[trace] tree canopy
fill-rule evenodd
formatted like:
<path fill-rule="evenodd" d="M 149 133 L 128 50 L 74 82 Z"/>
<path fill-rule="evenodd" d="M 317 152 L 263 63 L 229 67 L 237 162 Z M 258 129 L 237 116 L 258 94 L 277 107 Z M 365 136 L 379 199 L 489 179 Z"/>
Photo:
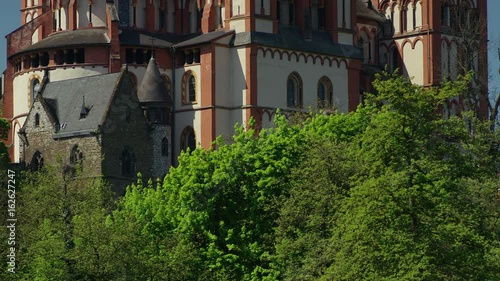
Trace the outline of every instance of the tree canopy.
<path fill-rule="evenodd" d="M 251 123 L 247 128 L 236 126 L 234 140 L 225 143 L 220 137 L 210 150 L 199 149 L 181 154 L 178 167 L 172 168 L 162 182 L 143 181 L 140 177 L 137 183 L 129 187 L 124 197 L 113 200 L 103 182 L 61 177 L 57 169 L 27 175 L 23 185 L 21 209 L 27 218 L 21 230 L 23 252 L 18 280 L 496 280 L 500 279 L 500 160 L 500 137 L 489 129 L 489 123 L 476 119 L 472 113 L 444 118 L 440 113 L 444 101 L 467 89 L 470 77 L 442 85 L 439 89 L 426 89 L 412 84 L 404 78 L 385 73 L 374 82 L 375 94 L 370 94 L 357 110 L 348 114 L 312 114 L 292 123 L 278 113 L 273 129 L 256 131 Z"/>

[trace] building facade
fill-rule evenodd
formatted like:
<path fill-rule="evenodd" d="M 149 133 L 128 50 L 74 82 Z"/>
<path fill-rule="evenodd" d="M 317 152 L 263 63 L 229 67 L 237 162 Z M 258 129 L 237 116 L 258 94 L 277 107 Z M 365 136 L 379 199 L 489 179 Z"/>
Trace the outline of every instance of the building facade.
<path fill-rule="evenodd" d="M 246 124 L 252 116 L 259 127 L 270 127 L 277 108 L 286 113 L 307 111 L 311 108 L 334 108 L 342 112 L 353 111 L 362 100 L 363 92 L 371 89 L 370 80 L 386 66 L 390 71 L 398 69 L 415 83 L 427 86 L 437 85 L 445 79 L 454 79 L 460 71 L 458 63 L 465 36 L 457 31 L 464 28 L 463 19 L 486 19 L 486 0 L 245 0 L 21 0 L 21 26 L 7 36 L 8 65 L 4 73 L 3 115 L 13 124 L 7 142 L 12 144 L 10 154 L 12 162 L 31 161 L 32 155 L 22 155 L 19 131 L 23 126 L 40 90 L 44 87 L 43 77 L 52 82 L 119 72 L 126 63 L 136 93 L 140 91 L 153 55 L 164 86 L 154 86 L 165 94 L 161 100 L 140 101 L 146 119 L 156 115 L 167 122 L 152 122 L 150 118 L 145 123 L 154 123 L 151 135 L 159 134 L 154 142 L 156 154 L 168 149 L 168 166 L 172 165 L 182 149 L 198 146 L 208 148 L 218 135 L 231 136 L 235 123 Z M 481 66 L 486 66 L 486 29 L 475 39 L 477 50 L 468 55 L 470 62 L 461 64 L 478 71 L 478 82 L 486 77 Z M 444 111 L 452 112 L 465 102 L 456 97 Z M 486 112 L 484 100 L 479 100 L 477 106 Z M 168 133 L 169 137 L 166 142 L 157 139 Z M 164 160 L 152 160 L 160 166 Z M 485 91 L 485 82 L 479 90 Z"/>

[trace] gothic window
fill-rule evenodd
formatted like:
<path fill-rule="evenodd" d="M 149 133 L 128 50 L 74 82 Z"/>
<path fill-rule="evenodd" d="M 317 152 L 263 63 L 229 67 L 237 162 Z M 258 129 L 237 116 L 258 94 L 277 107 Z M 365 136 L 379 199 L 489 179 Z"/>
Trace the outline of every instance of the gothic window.
<path fill-rule="evenodd" d="M 196 100 L 196 83 L 195 79 L 193 75 L 191 75 L 188 79 L 187 84 L 188 82 L 187 88 L 188 86 L 188 102 L 195 102 Z"/>
<path fill-rule="evenodd" d="M 30 91 L 31 105 L 33 104 L 41 88 L 40 81 L 38 78 L 32 78 L 32 79 L 30 83 Z"/>
<path fill-rule="evenodd" d="M 362 50 L 364 57 L 364 63 L 369 63 L 371 60 L 371 44 L 370 40 L 364 31 L 363 30 L 360 34 L 360 37 L 358 41 L 358 47 Z"/>
<path fill-rule="evenodd" d="M 302 105 L 302 81 L 298 73 L 294 72 L 290 74 L 287 80 L 287 106 L 290 107 L 301 107 Z"/>
<path fill-rule="evenodd" d="M 79 166 L 81 167 L 83 163 L 83 153 L 78 146 L 79 145 L 75 145 L 72 149 L 70 155 L 70 164 L 73 166 Z"/>
<path fill-rule="evenodd" d="M 329 78 L 325 77 L 323 77 L 319 80 L 318 85 L 317 93 L 318 99 L 318 107 L 321 108 L 327 108 L 332 107 L 333 103 L 333 89 L 332 84 Z"/>
<path fill-rule="evenodd" d="M 39 127 L 40 123 L 40 116 L 37 112 L 35 115 L 35 127 Z"/>
<path fill-rule="evenodd" d="M 405 32 L 407 31 L 408 24 L 408 7 L 403 7 L 402 12 L 401 10 L 402 16 L 402 31 Z"/>
<path fill-rule="evenodd" d="M 32 157 L 31 161 L 30 166 L 32 172 L 36 172 L 43 168 L 44 164 L 44 159 L 42 155 L 39 151 L 36 151 Z"/>
<path fill-rule="evenodd" d="M 168 140 L 165 136 L 162 140 L 161 147 L 161 155 L 164 156 L 168 156 L 168 150 L 169 152 L 168 145 Z"/>
<path fill-rule="evenodd" d="M 196 138 L 194 130 L 192 127 L 186 127 L 183 131 L 181 135 L 181 149 L 185 151 L 189 148 L 191 152 L 195 150 L 196 148 Z"/>
<path fill-rule="evenodd" d="M 123 176 L 127 176 L 132 177 L 135 175 L 135 167 L 136 161 L 135 154 L 133 151 L 133 149 L 128 146 L 125 146 L 121 152 L 120 158 L 121 168 L 121 172 Z"/>
<path fill-rule="evenodd" d="M 413 24 L 412 29 L 415 30 L 417 26 L 416 21 L 417 23 L 417 8 L 416 6 L 418 3 L 413 7 L 412 12 Z"/>
<path fill-rule="evenodd" d="M 191 71 L 189 71 L 184 74 L 182 81 L 182 87 L 183 103 L 186 104 L 192 103 L 196 103 L 197 99 L 197 94 L 196 79 L 194 73 Z"/>

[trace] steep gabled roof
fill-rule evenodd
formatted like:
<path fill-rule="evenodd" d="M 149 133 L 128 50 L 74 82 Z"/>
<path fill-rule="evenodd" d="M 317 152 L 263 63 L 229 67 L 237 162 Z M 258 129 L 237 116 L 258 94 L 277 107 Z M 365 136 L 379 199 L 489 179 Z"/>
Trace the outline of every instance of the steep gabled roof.
<path fill-rule="evenodd" d="M 97 131 L 99 127 L 102 123 L 114 94 L 119 79 L 123 72 L 117 73 L 91 76 L 48 83 L 42 93 L 42 97 L 48 106 L 49 110 L 58 122 L 59 129 L 54 136 L 54 138 L 60 138 L 81 135 L 85 135 Z M 86 117 L 81 119 L 82 105 L 85 96 L 85 106 L 88 111 Z"/>

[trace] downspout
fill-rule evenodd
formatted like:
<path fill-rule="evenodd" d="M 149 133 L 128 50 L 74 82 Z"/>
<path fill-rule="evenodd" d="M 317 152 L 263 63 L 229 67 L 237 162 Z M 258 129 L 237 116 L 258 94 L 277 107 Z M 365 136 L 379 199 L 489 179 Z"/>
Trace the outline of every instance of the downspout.
<path fill-rule="evenodd" d="M 171 51 L 172 75 L 172 84 L 171 91 L 172 99 L 171 120 L 171 152 L 171 167 L 173 167 L 175 163 L 175 159 L 176 153 L 174 149 L 175 147 L 174 142 L 175 144 L 175 112 L 176 98 L 175 100 L 176 94 L 176 70 L 175 55 L 176 49 L 173 45 L 170 50 Z"/>

